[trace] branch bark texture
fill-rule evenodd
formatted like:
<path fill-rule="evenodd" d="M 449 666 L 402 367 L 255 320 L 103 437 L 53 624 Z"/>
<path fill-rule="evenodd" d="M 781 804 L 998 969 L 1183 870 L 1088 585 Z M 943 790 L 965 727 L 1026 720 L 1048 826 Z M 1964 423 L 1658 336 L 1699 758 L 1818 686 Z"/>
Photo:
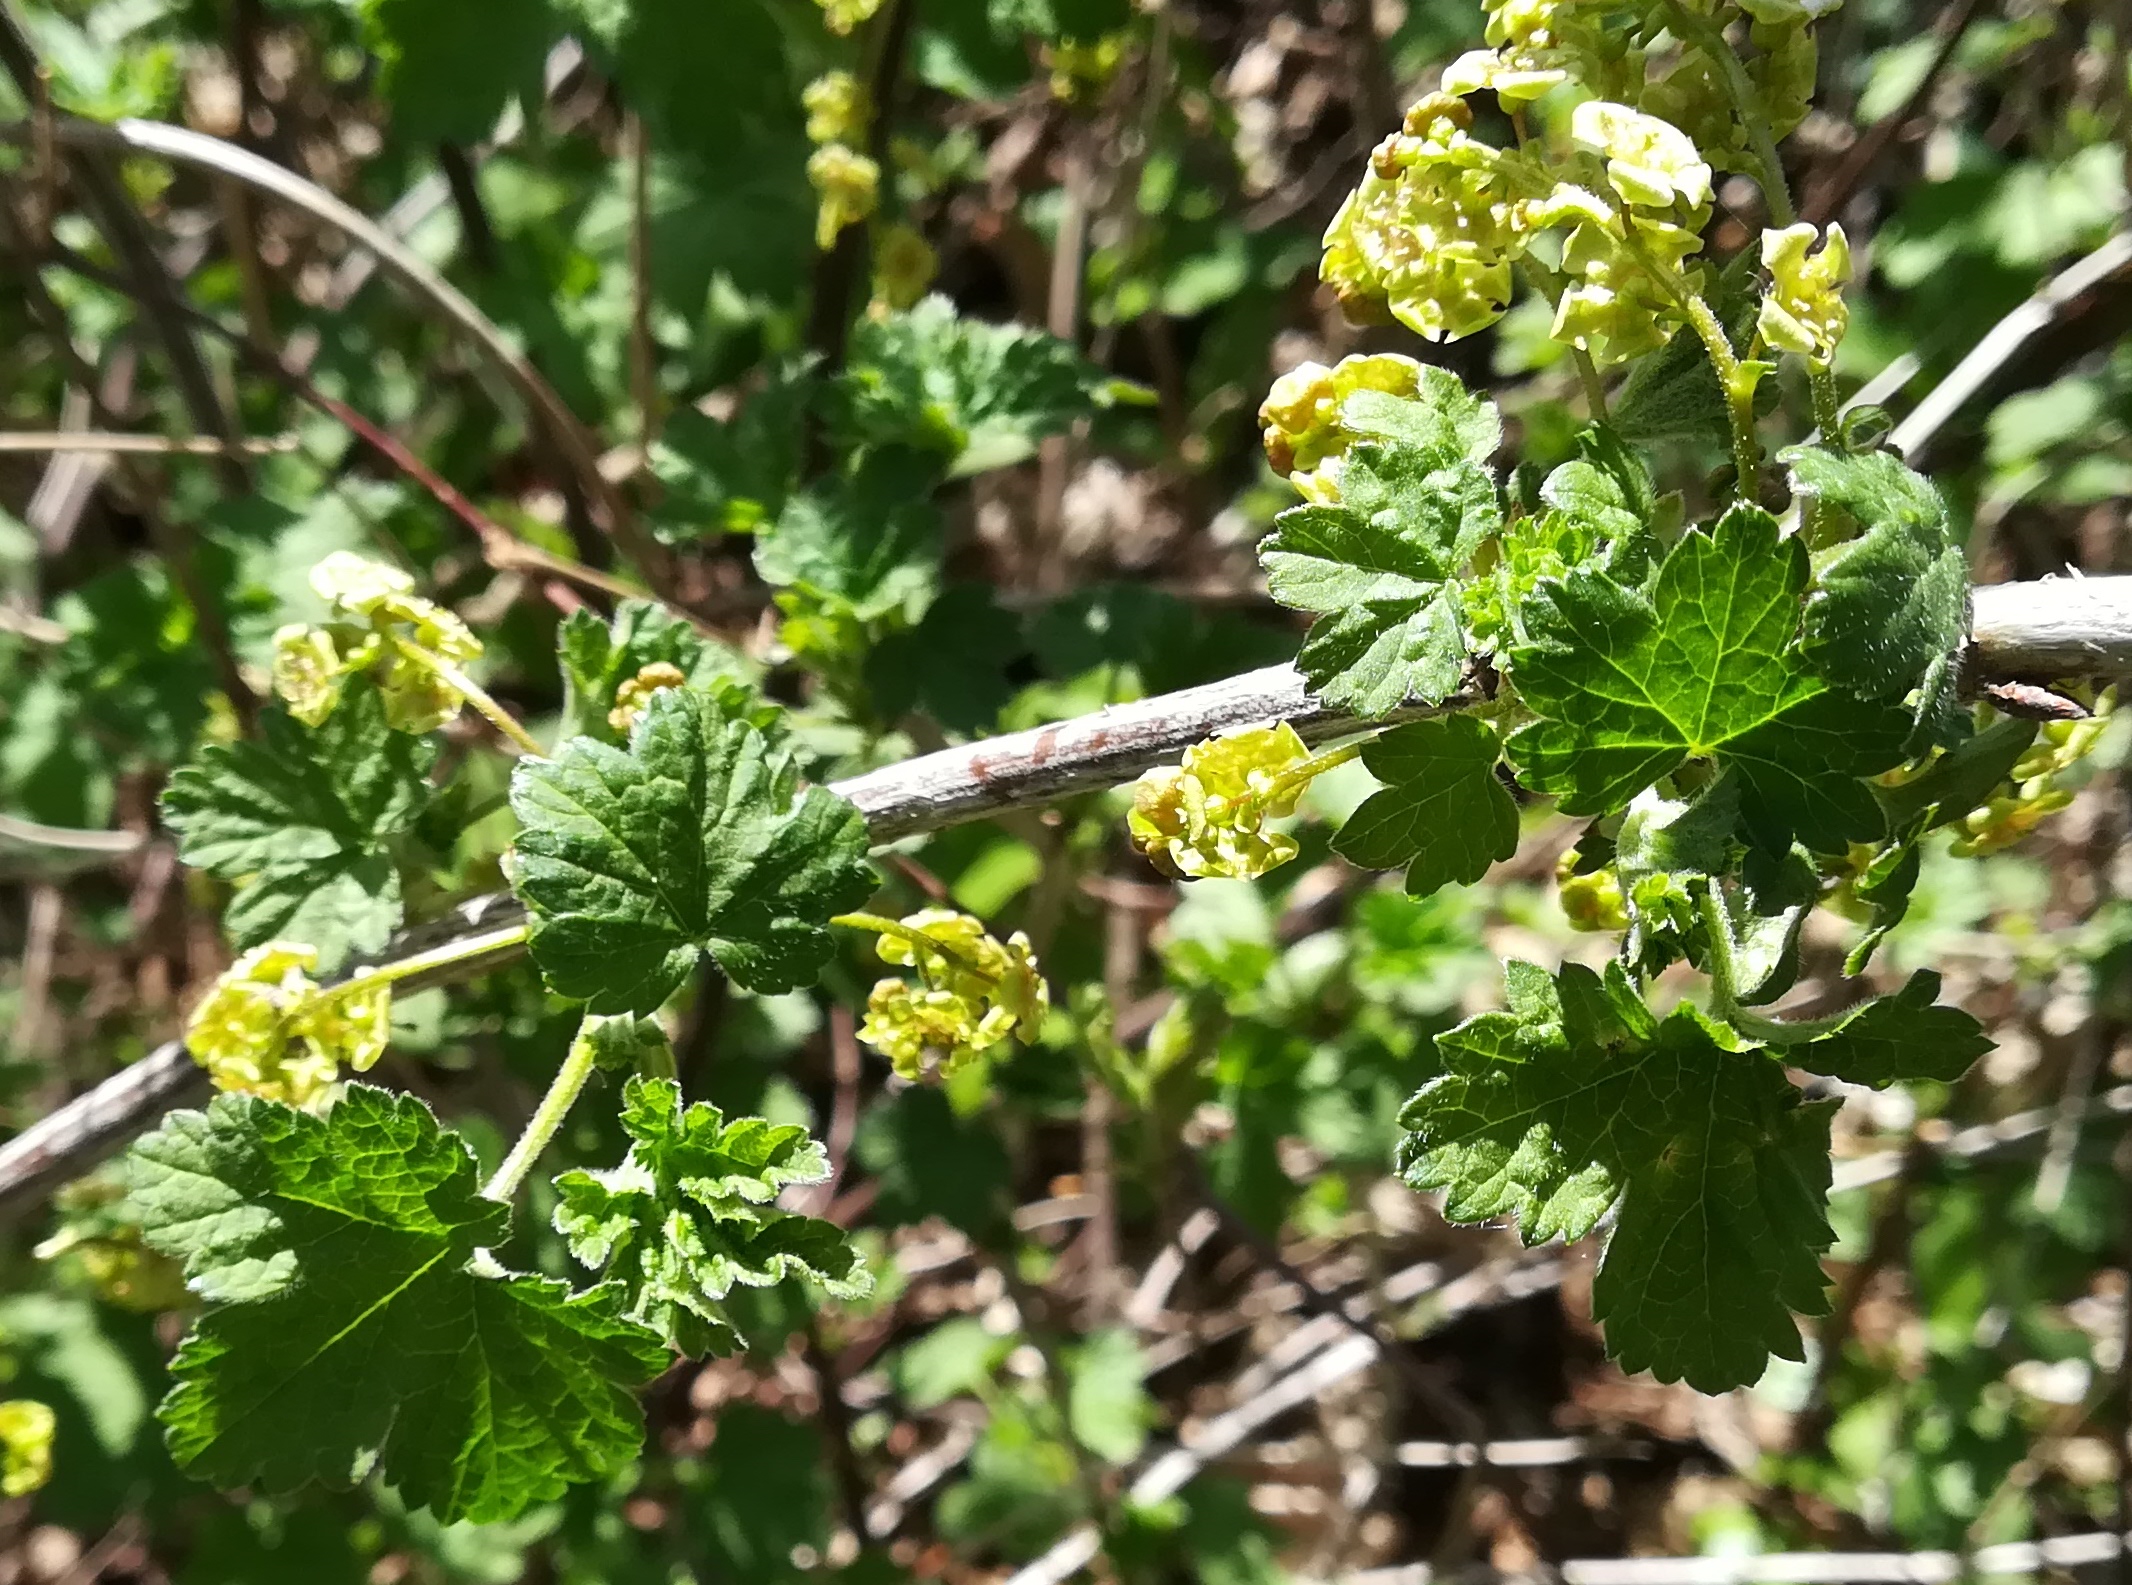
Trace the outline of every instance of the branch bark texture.
<path fill-rule="evenodd" d="M 877 845 L 1114 786 L 1220 731 L 1286 719 L 1306 741 L 1320 742 L 1362 729 L 1365 724 L 1312 698 L 1301 674 L 1284 664 L 1031 730 L 954 747 L 830 784 L 861 810 Z M 2110 676 L 2132 672 L 2132 576 L 2054 579 L 1978 588 L 1974 598 L 1969 670 L 1978 679 Z M 36 1123 L 0 1149 L 0 1218 L 19 1212 L 26 1204 L 113 1154 L 165 1111 L 206 1092 L 205 1076 L 174 1040 Z M 516 899 L 500 895 L 473 899 L 450 917 L 403 938 L 390 957 L 402 958 L 452 939 L 495 932 L 523 917 Z M 1417 707 L 1365 723 L 1375 727 L 1471 705 L 1481 697 L 1477 687 L 1434 707 Z M 453 978 L 491 969 L 519 955 L 514 946 L 454 965 Z"/>

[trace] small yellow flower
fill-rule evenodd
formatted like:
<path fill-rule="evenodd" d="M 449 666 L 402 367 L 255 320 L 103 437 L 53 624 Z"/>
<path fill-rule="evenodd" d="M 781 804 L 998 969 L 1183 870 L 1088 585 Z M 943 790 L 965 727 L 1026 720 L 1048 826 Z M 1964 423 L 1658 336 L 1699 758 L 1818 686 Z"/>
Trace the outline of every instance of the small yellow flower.
<path fill-rule="evenodd" d="M 821 75 L 809 83 L 802 92 L 802 103 L 808 113 L 807 132 L 810 141 L 818 145 L 841 142 L 856 142 L 863 136 L 870 114 L 866 90 L 854 75 L 847 71 L 835 70 Z"/>
<path fill-rule="evenodd" d="M 1616 934 L 1626 931 L 1630 923 L 1625 899 L 1617 872 L 1611 868 L 1601 868 L 1579 873 L 1576 869 L 1578 855 L 1572 850 L 1564 853 L 1556 871 L 1559 901 L 1571 927 L 1586 932 Z"/>
<path fill-rule="evenodd" d="M 1761 256 L 1772 280 L 1760 306 L 1757 327 L 1763 339 L 1774 348 L 1804 356 L 1824 368 L 1831 363 L 1848 325 L 1848 310 L 1842 293 L 1852 274 L 1847 239 L 1840 224 L 1830 224 L 1819 252 L 1810 252 L 1818 234 L 1813 224 L 1803 223 L 1764 231 Z"/>
<path fill-rule="evenodd" d="M 1711 202 L 1713 172 L 1689 137 L 1669 122 L 1624 105 L 1595 99 L 1579 105 L 1572 114 L 1571 136 L 1578 146 L 1605 159 L 1608 183 L 1625 204 L 1666 210 L 1682 205 L 1694 211 Z"/>
<path fill-rule="evenodd" d="M 1333 368 L 1308 361 L 1276 380 L 1259 412 L 1266 454 L 1273 469 L 1288 478 L 1306 500 L 1321 504 L 1338 503 L 1340 472 L 1354 435 L 1341 421 L 1340 410 L 1347 397 L 1358 391 L 1374 390 L 1400 397 L 1414 397 L 1420 388 L 1422 365 L 1400 354 L 1352 355 Z"/>
<path fill-rule="evenodd" d="M 25 1496 L 47 1484 L 52 1472 L 52 1449 L 56 1425 L 55 1412 L 44 1403 L 26 1398 L 0 1402 L 0 1493 L 10 1498 Z"/>
<path fill-rule="evenodd" d="M 389 982 L 367 987 L 322 989 L 311 977 L 317 966 L 317 950 L 303 943 L 271 942 L 246 952 L 217 981 L 195 1009 L 185 1028 L 185 1046 L 220 1089 L 259 1095 L 295 1107 L 314 1107 L 328 1097 L 342 1061 L 361 1072 L 373 1065 L 389 1042 L 391 993 Z"/>
<path fill-rule="evenodd" d="M 389 721 L 395 729 L 417 734 L 433 730 L 455 717 L 464 702 L 463 694 L 401 646 L 407 645 L 456 669 L 482 654 L 482 645 L 455 614 L 412 592 L 413 580 L 403 572 L 342 550 L 324 558 L 312 571 L 310 585 L 332 608 L 333 619 L 321 627 L 285 626 L 276 633 L 272 674 L 276 691 L 295 717 L 315 727 L 333 710 L 345 678 L 363 670 L 375 673 Z"/>
<path fill-rule="evenodd" d="M 873 17 L 880 8 L 884 0 L 816 0 L 824 15 L 824 23 L 829 32 L 840 37 L 848 36 L 861 24 Z"/>
<path fill-rule="evenodd" d="M 939 259 L 934 249 L 917 229 L 900 222 L 883 227 L 876 242 L 872 302 L 878 312 L 900 312 L 914 307 L 925 295 L 937 274 Z"/>
<path fill-rule="evenodd" d="M 1470 135 L 1472 110 L 1456 96 L 1439 93 L 1424 98 L 1409 109 L 1401 129 L 1378 145 L 1360 185 L 1350 194 L 1324 235 L 1321 277 L 1335 292 L 1349 318 L 1368 320 L 1391 316 L 1431 341 L 1457 340 L 1495 323 L 1506 310 L 1514 290 L 1513 268 L 1530 241 L 1521 221 L 1522 205 L 1548 186 L 1538 164 L 1525 156 L 1499 150 Z"/>
<path fill-rule="evenodd" d="M 816 246 L 825 252 L 832 248 L 843 230 L 872 216 L 878 204 L 880 172 L 877 162 L 843 143 L 828 143 L 816 149 L 807 164 L 808 177 L 818 194 Z"/>
<path fill-rule="evenodd" d="M 1291 815 L 1305 783 L 1301 779 L 1282 786 L 1282 777 L 1309 758 L 1308 750 L 1288 724 L 1246 729 L 1208 739 L 1185 752 L 1182 764 L 1151 769 L 1136 784 L 1127 826 L 1135 846 L 1164 872 L 1182 878 L 1255 878 L 1291 860 L 1298 850 L 1293 837 L 1267 829 L 1268 820 Z"/>
<path fill-rule="evenodd" d="M 659 691 L 683 686 L 688 679 L 677 666 L 667 662 L 652 662 L 621 683 L 616 692 L 615 703 L 608 715 L 608 723 L 616 732 L 626 736 L 632 729 L 638 716 L 653 694 Z"/>
<path fill-rule="evenodd" d="M 981 920 L 952 910 L 927 909 L 900 920 L 902 932 L 879 934 L 875 951 L 884 962 L 917 970 L 917 980 L 884 979 L 873 987 L 858 1038 L 889 1058 L 899 1075 L 914 1079 L 925 1076 L 930 1063 L 942 1074 L 951 1074 L 1010 1036 L 1026 1042 L 1036 1038 L 1049 1007 L 1049 993 L 1026 934 L 1017 932 L 1004 943 L 989 934 Z"/>

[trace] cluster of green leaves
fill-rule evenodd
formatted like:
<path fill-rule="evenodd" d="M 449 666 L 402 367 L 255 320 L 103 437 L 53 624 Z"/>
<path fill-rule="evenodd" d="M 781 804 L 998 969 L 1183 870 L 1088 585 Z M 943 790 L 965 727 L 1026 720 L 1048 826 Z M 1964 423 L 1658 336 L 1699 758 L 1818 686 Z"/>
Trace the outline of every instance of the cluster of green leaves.
<path fill-rule="evenodd" d="M 1592 820 L 1579 861 L 1613 870 L 1630 928 L 1606 975 L 1511 966 L 1508 1011 L 1475 1018 L 1436 1041 L 1443 1074 L 1421 1087 L 1404 1114 L 1403 1172 L 1462 1222 L 1516 1213 L 1527 1241 L 1582 1238 L 1612 1218 L 1594 1306 L 1620 1363 L 1716 1392 L 1756 1379 L 1770 1353 L 1799 1357 L 1794 1315 L 1822 1309 L 1828 1175 L 1826 1110 L 1802 1106 L 1785 1064 L 1862 1084 L 1957 1077 L 1988 1044 L 1968 1014 L 1932 1005 L 1938 981 L 1927 973 L 1825 1025 L 1786 1024 L 1749 1011 L 1792 987 L 1803 919 L 1823 894 L 1849 886 L 1873 916 L 1854 968 L 1901 915 L 1924 829 L 1974 808 L 2027 738 L 1997 725 L 1981 732 L 1953 698 L 1954 660 L 1966 626 L 1967 571 L 1934 488 L 1890 454 L 1801 447 L 1787 453 L 1800 527 L 1789 531 L 1759 505 L 1736 503 L 1710 524 L 1676 530 L 1639 460 L 1605 428 L 1507 511 L 1489 465 L 1501 433 L 1494 409 L 1433 368 L 1412 400 L 1371 392 L 1349 396 L 1339 416 L 1353 440 L 1336 502 L 1291 509 L 1261 548 L 1274 597 L 1318 617 L 1298 661 L 1317 693 L 1367 716 L 1472 690 L 1469 712 L 1391 729 L 1363 747 L 1363 763 L 1382 783 L 1333 838 L 1336 851 L 1366 867 L 1404 867 L 1413 894 L 1476 878 L 1517 844 L 1516 806 L 1504 777 Z M 1651 1014 L 1643 986 L 1682 959 L 1711 976 L 1710 1010 Z"/>

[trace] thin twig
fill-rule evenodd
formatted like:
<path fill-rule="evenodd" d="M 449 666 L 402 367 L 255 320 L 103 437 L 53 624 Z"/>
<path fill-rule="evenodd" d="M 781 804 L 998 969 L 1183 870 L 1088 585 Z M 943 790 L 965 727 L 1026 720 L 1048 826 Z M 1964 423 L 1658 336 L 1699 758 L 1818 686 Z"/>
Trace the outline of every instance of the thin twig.
<path fill-rule="evenodd" d="M 484 313 L 398 238 L 315 183 L 222 140 L 181 127 L 129 119 L 105 125 L 64 117 L 57 128 L 62 143 L 81 148 L 122 148 L 223 175 L 267 194 L 344 233 L 376 256 L 382 268 L 418 297 L 427 301 L 475 344 L 488 364 L 512 386 L 567 458 L 577 484 L 598 508 L 618 546 L 640 566 L 655 573 L 667 567 L 668 555 L 637 524 L 625 499 L 598 468 L 599 444 L 533 365 Z M 0 129 L 0 136 L 20 139 L 21 127 Z"/>
<path fill-rule="evenodd" d="M 2000 320 L 1956 367 L 1894 428 L 1887 443 L 1915 464 L 1936 434 L 2025 343 L 2044 330 L 2081 295 L 2132 265 L 2132 228 L 2120 230 L 2091 253 L 2055 277 Z"/>
<path fill-rule="evenodd" d="M 0 453 L 17 454 L 80 453 L 221 456 L 233 450 L 229 442 L 216 438 L 200 436 L 177 437 L 119 432 L 79 430 L 44 432 L 0 432 Z M 245 455 L 288 454 L 300 449 L 300 438 L 293 435 L 239 439 L 233 449 Z"/>

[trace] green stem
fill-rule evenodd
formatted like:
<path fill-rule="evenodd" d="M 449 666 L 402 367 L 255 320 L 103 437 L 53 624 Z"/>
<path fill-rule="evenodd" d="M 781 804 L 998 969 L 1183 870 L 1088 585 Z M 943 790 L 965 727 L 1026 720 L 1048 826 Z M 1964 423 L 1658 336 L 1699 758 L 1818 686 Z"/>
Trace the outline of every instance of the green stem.
<path fill-rule="evenodd" d="M 1721 1018 L 1735 1022 L 1742 1015 L 1737 999 L 1737 967 L 1732 938 L 1715 879 L 1710 879 L 1698 891 L 1696 900 L 1698 912 L 1708 940 L 1708 970 L 1712 983 L 1712 1011 Z"/>
<path fill-rule="evenodd" d="M 510 1151 L 482 1192 L 488 1198 L 507 1202 L 513 1198 L 528 1171 L 554 1137 L 595 1067 L 594 1047 L 582 1024 L 549 1088 Z"/>
<path fill-rule="evenodd" d="M 327 1000 L 391 984 L 439 969 L 510 952 L 524 945 L 530 937 L 530 924 L 520 924 L 473 936 L 451 940 L 429 950 L 371 968 L 357 971 L 351 978 L 316 992 L 316 1000 Z"/>
<path fill-rule="evenodd" d="M 1736 1007 L 1729 1017 L 1729 1022 L 1742 1034 L 1771 1045 L 1779 1046 L 1801 1044 L 1820 1038 L 1841 1026 L 1854 1010 L 1818 1019 L 1793 1021 L 1777 1020 Z"/>
<path fill-rule="evenodd" d="M 1669 295 L 1703 343 L 1726 400 L 1737 476 L 1736 487 L 1741 500 L 1754 501 L 1760 466 L 1760 449 L 1755 427 L 1754 392 L 1765 365 L 1746 365 L 1736 354 L 1724 327 L 1709 304 L 1678 271 L 1666 265 L 1643 244 L 1632 220 L 1624 225 L 1623 246 Z"/>
<path fill-rule="evenodd" d="M 1573 346 L 1572 353 L 1587 402 L 1589 419 L 1596 424 L 1608 421 L 1609 412 L 1602 378 L 1595 362 L 1587 350 Z"/>
<path fill-rule="evenodd" d="M 1277 776 L 1269 785 L 1264 798 L 1269 805 L 1298 792 L 1318 775 L 1358 758 L 1369 740 L 1365 739 L 1339 747 L 1311 757 Z"/>
<path fill-rule="evenodd" d="M 1834 449 L 1839 445 L 1840 400 L 1832 368 L 1815 359 L 1808 359 L 1809 379 L 1815 423 L 1821 432 L 1822 444 Z"/>
<path fill-rule="evenodd" d="M 401 653 L 429 671 L 465 697 L 470 704 L 505 736 L 532 757 L 544 758 L 547 752 L 517 719 L 458 667 L 429 651 L 396 635 L 392 641 Z"/>
<path fill-rule="evenodd" d="M 834 925 L 902 940 L 918 954 L 929 952 L 943 956 L 989 983 L 997 984 L 997 977 L 982 964 L 955 946 L 912 928 L 901 922 L 867 912 L 854 912 L 833 917 L 829 922 Z"/>
<path fill-rule="evenodd" d="M 1714 66 L 1728 98 L 1747 133 L 1762 174 L 1760 180 L 1773 224 L 1780 229 L 1794 224 L 1797 217 L 1774 139 L 1742 62 L 1713 23 L 1688 11 L 1678 0 L 1667 0 L 1666 9 L 1670 30 L 1705 55 Z"/>

